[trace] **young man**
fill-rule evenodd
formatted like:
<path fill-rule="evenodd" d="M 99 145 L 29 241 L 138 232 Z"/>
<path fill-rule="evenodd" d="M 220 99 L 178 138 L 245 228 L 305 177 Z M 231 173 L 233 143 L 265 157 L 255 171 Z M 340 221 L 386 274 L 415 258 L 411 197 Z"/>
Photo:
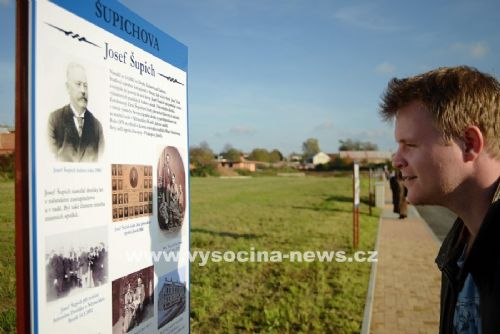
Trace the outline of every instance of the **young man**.
<path fill-rule="evenodd" d="M 402 171 L 405 185 L 408 189 L 408 200 L 413 204 L 429 204 L 445 206 L 459 217 L 444 241 L 436 260 L 442 275 L 440 333 L 480 333 L 489 334 L 500 333 L 500 105 L 500 83 L 494 78 L 469 67 L 440 68 L 417 76 L 402 79 L 393 79 L 389 84 L 381 105 L 381 114 L 387 120 L 396 119 L 395 136 L 399 147 L 393 159 L 394 166 Z"/>

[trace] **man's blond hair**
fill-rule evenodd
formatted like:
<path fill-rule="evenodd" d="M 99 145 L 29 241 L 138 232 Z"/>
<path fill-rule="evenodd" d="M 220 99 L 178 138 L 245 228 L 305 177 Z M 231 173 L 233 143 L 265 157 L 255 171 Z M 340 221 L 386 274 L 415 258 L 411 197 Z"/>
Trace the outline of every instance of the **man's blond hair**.
<path fill-rule="evenodd" d="M 500 159 L 500 83 L 493 77 L 467 65 L 458 67 L 443 67 L 415 76 L 402 79 L 393 78 L 389 83 L 380 105 L 380 113 L 385 120 L 392 120 L 400 109 L 412 102 L 419 101 L 432 114 L 436 127 L 442 132 L 445 139 L 450 140 L 454 138 L 458 139 L 463 137 L 464 130 L 469 126 L 477 126 L 481 131 L 485 139 L 486 151 L 496 159 Z"/>

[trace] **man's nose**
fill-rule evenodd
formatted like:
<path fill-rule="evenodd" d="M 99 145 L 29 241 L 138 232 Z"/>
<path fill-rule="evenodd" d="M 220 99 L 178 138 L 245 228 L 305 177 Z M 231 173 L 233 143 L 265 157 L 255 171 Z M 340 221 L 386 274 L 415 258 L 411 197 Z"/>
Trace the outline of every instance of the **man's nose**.
<path fill-rule="evenodd" d="M 393 167 L 397 169 L 401 169 L 406 166 L 407 166 L 407 163 L 403 156 L 401 154 L 399 148 L 392 159 L 392 163 Z"/>
<path fill-rule="evenodd" d="M 81 84 L 77 87 L 79 87 L 80 92 L 85 93 L 87 92 L 87 86 L 85 84 Z"/>

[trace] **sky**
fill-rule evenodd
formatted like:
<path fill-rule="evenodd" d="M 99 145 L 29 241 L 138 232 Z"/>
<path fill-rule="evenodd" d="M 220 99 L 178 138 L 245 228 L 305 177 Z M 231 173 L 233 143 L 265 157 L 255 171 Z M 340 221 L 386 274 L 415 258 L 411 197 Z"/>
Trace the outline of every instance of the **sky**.
<path fill-rule="evenodd" d="M 339 141 L 348 138 L 376 143 L 380 149 L 394 151 L 393 125 L 382 122 L 378 114 L 380 99 L 390 79 L 410 76 L 443 66 L 469 65 L 500 78 L 500 26 L 498 22 L 500 1 L 411 1 L 255 0 L 142 0 L 125 0 L 121 2 L 157 27 L 188 46 L 189 139 L 192 146 L 206 141 L 215 152 L 220 152 L 228 144 L 247 152 L 254 148 L 279 149 L 284 153 L 301 152 L 303 142 L 308 138 L 318 138 L 321 150 L 330 153 L 338 151 Z M 14 125 L 14 69 L 15 1 L 0 0 L 0 124 Z"/>

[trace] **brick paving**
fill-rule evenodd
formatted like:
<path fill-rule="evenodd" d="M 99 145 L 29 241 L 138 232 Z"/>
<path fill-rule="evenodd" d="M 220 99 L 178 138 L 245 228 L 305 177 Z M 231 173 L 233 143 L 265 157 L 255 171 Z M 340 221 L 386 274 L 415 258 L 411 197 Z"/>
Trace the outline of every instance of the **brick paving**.
<path fill-rule="evenodd" d="M 418 215 L 414 207 L 409 207 L 409 217 L 404 220 L 399 220 L 397 215 L 392 212 L 392 204 L 386 204 L 382 214 L 380 225 L 378 248 L 378 259 L 373 301 L 370 333 L 379 334 L 396 334 L 400 333 L 411 334 L 437 333 L 439 324 L 439 300 L 441 275 L 434 261 L 439 248 L 439 244 L 425 223 Z"/>

